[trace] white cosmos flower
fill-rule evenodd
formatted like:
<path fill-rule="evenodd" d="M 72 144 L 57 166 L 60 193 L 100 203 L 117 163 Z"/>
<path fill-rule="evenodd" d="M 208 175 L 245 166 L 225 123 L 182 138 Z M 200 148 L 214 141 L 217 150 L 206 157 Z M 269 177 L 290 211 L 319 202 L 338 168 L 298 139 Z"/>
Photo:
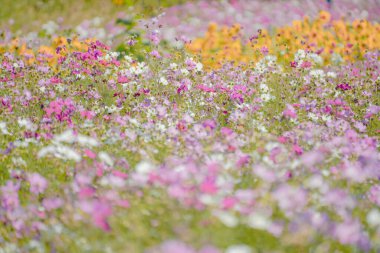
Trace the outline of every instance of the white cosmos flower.
<path fill-rule="evenodd" d="M 260 86 L 259 85 L 261 91 L 265 93 L 267 93 L 269 91 L 269 87 L 264 83 L 261 83 Z"/>
<path fill-rule="evenodd" d="M 189 75 L 189 71 L 187 69 L 183 68 L 181 69 L 181 73 L 185 76 Z"/>
<path fill-rule="evenodd" d="M 308 58 L 312 60 L 314 62 L 318 64 L 323 64 L 323 60 L 321 56 L 317 54 L 313 53 L 312 53 L 308 55 Z"/>
<path fill-rule="evenodd" d="M 110 166 L 113 166 L 114 163 L 111 157 L 105 152 L 101 151 L 100 153 L 99 151 L 98 157 L 99 155 L 99 159 L 105 163 Z"/>
<path fill-rule="evenodd" d="M 108 113 L 112 113 L 116 111 L 117 111 L 121 110 L 114 105 L 113 105 L 109 107 L 107 106 L 105 106 L 105 110 L 106 109 Z"/>
<path fill-rule="evenodd" d="M 264 229 L 264 230 L 268 229 L 271 224 L 271 220 L 265 215 L 257 212 L 255 213 L 251 213 L 248 218 L 248 225 L 253 228 L 260 229 Z"/>
<path fill-rule="evenodd" d="M 272 98 L 272 96 L 268 93 L 263 93 L 265 94 L 261 94 L 260 97 L 264 102 L 270 101 Z"/>
<path fill-rule="evenodd" d="M 235 227 L 237 226 L 239 222 L 236 216 L 228 212 L 220 211 L 216 211 L 213 213 L 225 226 L 230 227 Z"/>
<path fill-rule="evenodd" d="M 380 226 L 380 211 L 379 211 L 376 209 L 372 209 L 367 215 L 367 221 L 369 225 L 374 226 Z"/>
<path fill-rule="evenodd" d="M 240 245 L 234 245 L 230 246 L 226 249 L 225 253 L 251 253 L 252 251 L 250 247 L 246 245 L 242 244 L 238 244 Z"/>
<path fill-rule="evenodd" d="M 81 161 L 81 156 L 74 150 L 67 146 L 61 145 L 51 145 L 41 149 L 38 154 L 39 159 L 40 158 L 45 156 L 49 154 L 51 154 L 58 158 L 65 160 L 73 160 L 77 162 Z"/>
<path fill-rule="evenodd" d="M 6 123 L 4 122 L 0 122 L 0 130 L 2 133 L 2 134 L 6 135 L 10 134 L 7 129 Z"/>
<path fill-rule="evenodd" d="M 96 140 L 90 137 L 83 135 L 78 134 L 77 139 L 77 141 L 80 145 L 85 146 L 98 146 L 99 144 L 100 143 Z"/>
<path fill-rule="evenodd" d="M 300 49 L 295 53 L 294 58 L 295 56 L 295 61 L 299 62 L 303 61 L 303 58 L 304 60 L 306 56 L 306 52 L 304 50 Z"/>
<path fill-rule="evenodd" d="M 327 71 L 327 76 L 331 78 L 336 78 L 337 76 L 338 75 L 334 72 L 330 72 L 332 71 L 328 72 Z"/>
<path fill-rule="evenodd" d="M 202 71 L 203 67 L 203 64 L 201 63 L 196 63 L 196 70 L 198 71 Z"/>
<path fill-rule="evenodd" d="M 75 142 L 76 138 L 76 136 L 74 134 L 73 130 L 69 129 L 56 136 L 55 135 L 54 140 L 57 142 L 62 142 L 71 143 L 71 144 Z"/>
<path fill-rule="evenodd" d="M 178 65 L 176 63 L 172 63 L 171 62 L 170 67 L 172 70 L 177 70 L 178 69 Z"/>
<path fill-rule="evenodd" d="M 159 81 L 160 83 L 161 84 L 166 86 L 167 84 L 168 86 L 168 82 L 166 78 L 164 77 L 160 77 Z"/>
<path fill-rule="evenodd" d="M 149 162 L 145 161 L 141 161 L 141 162 L 137 164 L 136 168 L 136 172 L 140 174 L 146 175 L 147 174 L 154 169 L 154 165 L 153 165 Z"/>
<path fill-rule="evenodd" d="M 83 135 L 79 134 L 75 135 L 73 130 L 71 129 L 69 129 L 60 134 L 55 136 L 53 140 L 55 141 L 53 142 L 59 143 L 63 142 L 73 144 L 73 143 L 77 143 L 81 145 L 82 146 L 91 146 L 91 147 L 95 146 L 99 146 L 99 142 L 93 138 Z"/>
<path fill-rule="evenodd" d="M 24 127 L 28 130 L 32 130 L 32 131 L 36 130 L 37 126 L 34 125 L 29 119 L 25 118 L 18 118 L 18 124 L 20 127 Z"/>
<path fill-rule="evenodd" d="M 325 77 L 325 74 L 323 70 L 319 69 L 314 69 L 316 70 L 311 70 L 310 73 L 310 75 L 316 78 L 321 79 Z"/>

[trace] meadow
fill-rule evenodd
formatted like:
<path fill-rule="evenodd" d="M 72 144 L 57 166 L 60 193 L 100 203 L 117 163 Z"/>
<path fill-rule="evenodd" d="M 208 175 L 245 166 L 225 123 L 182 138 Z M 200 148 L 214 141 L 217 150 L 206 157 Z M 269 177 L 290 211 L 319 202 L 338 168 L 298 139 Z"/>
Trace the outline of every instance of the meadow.
<path fill-rule="evenodd" d="M 233 0 L 229 1 L 140 1 L 126 0 L 50 1 L 2 0 L 4 8 L 0 8 L 0 253 L 27 252 L 233 253 L 286 252 L 380 252 L 380 4 L 377 0 L 359 1 L 338 0 L 320 1 Z"/>

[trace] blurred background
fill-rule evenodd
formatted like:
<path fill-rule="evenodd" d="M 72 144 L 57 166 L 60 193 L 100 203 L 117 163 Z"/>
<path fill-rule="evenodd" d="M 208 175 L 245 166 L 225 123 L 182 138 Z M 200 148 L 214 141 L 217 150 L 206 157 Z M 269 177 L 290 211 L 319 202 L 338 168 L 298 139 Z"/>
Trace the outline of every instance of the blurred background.
<path fill-rule="evenodd" d="M 39 28 L 44 24 L 52 20 L 61 22 L 68 26 L 77 25 L 84 21 L 97 17 L 101 18 L 101 22 L 107 21 L 115 17 L 121 12 L 132 12 L 141 14 L 141 16 L 149 16 L 157 14 L 161 11 L 161 8 L 168 7 L 173 5 L 182 4 L 190 1 L 186 0 L 0 0 L 0 27 L 7 27 L 16 30 L 31 31 Z"/>
<path fill-rule="evenodd" d="M 0 46 L 8 44 L 15 39 L 32 47 L 47 44 L 54 38 L 61 37 L 84 39 L 97 39 L 118 50 L 125 51 L 125 44 L 132 37 L 144 43 L 148 41 L 143 35 L 147 32 L 146 26 L 154 16 L 155 27 L 149 26 L 150 31 L 159 30 L 161 41 L 169 45 L 174 45 L 179 40 L 191 40 L 205 35 L 210 24 L 215 23 L 220 27 L 226 26 L 230 27 L 238 23 L 242 30 L 242 35 L 246 40 L 260 29 L 266 29 L 270 32 L 273 28 L 291 24 L 295 20 L 299 20 L 307 16 L 313 19 L 323 10 L 330 12 L 332 20 L 342 18 L 347 21 L 365 19 L 371 22 L 380 22 L 380 0 L 0 0 Z"/>

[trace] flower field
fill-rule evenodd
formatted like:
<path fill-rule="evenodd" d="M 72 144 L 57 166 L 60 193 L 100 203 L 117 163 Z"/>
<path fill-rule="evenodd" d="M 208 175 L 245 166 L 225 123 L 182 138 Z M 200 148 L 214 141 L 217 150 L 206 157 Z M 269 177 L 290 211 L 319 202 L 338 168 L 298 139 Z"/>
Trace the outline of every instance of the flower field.
<path fill-rule="evenodd" d="M 104 2 L 104 16 L 83 13 L 83 20 L 70 20 L 71 9 L 61 18 L 52 9 L 50 20 L 29 24 L 0 18 L 0 253 L 27 252 L 235 253 L 286 252 L 380 252 L 380 4 L 377 0 L 359 1 L 338 0 L 320 1 L 231 0 L 227 1 L 108 1 Z"/>

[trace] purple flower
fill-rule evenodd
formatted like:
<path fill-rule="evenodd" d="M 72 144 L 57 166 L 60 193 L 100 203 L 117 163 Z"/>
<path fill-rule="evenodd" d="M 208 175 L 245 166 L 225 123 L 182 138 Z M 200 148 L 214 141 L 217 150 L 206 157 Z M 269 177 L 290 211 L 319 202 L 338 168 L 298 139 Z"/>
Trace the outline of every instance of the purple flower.
<path fill-rule="evenodd" d="M 196 251 L 194 249 L 183 242 L 176 240 L 168 240 L 163 243 L 157 248 L 151 251 L 148 252 L 152 253 L 196 253 Z"/>
<path fill-rule="evenodd" d="M 290 214 L 302 210 L 306 205 L 308 200 L 308 196 L 306 191 L 301 188 L 296 188 L 296 187 L 285 184 L 280 186 L 275 190 L 273 194 L 274 198 L 278 201 L 279 206 L 285 213 Z"/>
<path fill-rule="evenodd" d="M 216 125 L 216 122 L 214 120 L 208 119 L 206 120 L 202 123 L 202 124 L 204 128 L 207 128 L 211 130 L 215 129 Z"/>
<path fill-rule="evenodd" d="M 368 240 L 367 236 L 363 233 L 362 228 L 359 221 L 350 219 L 343 222 L 344 223 L 337 224 L 334 230 L 334 234 L 337 239 L 338 239 L 340 243 L 345 244 L 347 244 L 356 245 L 365 250 L 368 250 L 370 247 L 370 243 Z"/>
<path fill-rule="evenodd" d="M 1 205 L 4 209 L 13 210 L 18 207 L 19 207 L 19 201 L 18 192 L 20 187 L 19 184 L 15 184 L 15 183 L 11 181 L 7 181 L 6 185 L 0 188 L 1 192 L 0 201 L 1 199 Z"/>
<path fill-rule="evenodd" d="M 37 173 L 32 173 L 34 174 L 29 175 L 28 180 L 30 184 L 30 192 L 37 195 L 43 193 L 46 189 L 48 185 L 48 183 L 46 179 Z"/>
<path fill-rule="evenodd" d="M 378 205 L 379 207 L 380 205 L 380 185 L 375 185 L 371 187 L 368 194 L 368 197 L 370 201 Z"/>
<path fill-rule="evenodd" d="M 162 57 L 161 56 L 160 53 L 156 50 L 152 50 L 154 51 L 151 51 L 150 55 L 158 59 Z"/>
<path fill-rule="evenodd" d="M 48 211 L 56 209 L 62 206 L 63 204 L 63 200 L 59 198 L 47 198 L 43 200 L 42 204 L 44 208 Z"/>

